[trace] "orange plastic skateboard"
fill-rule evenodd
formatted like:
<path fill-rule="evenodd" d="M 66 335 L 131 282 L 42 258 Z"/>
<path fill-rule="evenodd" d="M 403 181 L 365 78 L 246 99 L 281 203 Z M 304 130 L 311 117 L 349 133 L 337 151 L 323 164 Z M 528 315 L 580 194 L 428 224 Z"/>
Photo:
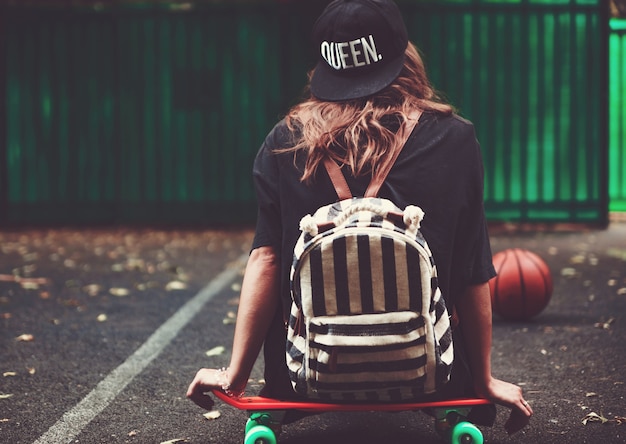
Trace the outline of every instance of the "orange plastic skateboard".
<path fill-rule="evenodd" d="M 393 412 L 427 410 L 434 412 L 435 420 L 435 427 L 440 436 L 452 444 L 483 444 L 483 433 L 473 424 L 466 419 L 472 406 L 491 404 L 487 399 L 472 398 L 430 402 L 413 402 L 374 404 L 342 404 L 326 403 L 315 401 L 288 401 L 255 396 L 238 398 L 230 397 L 221 391 L 216 390 L 212 393 L 226 403 L 240 410 L 247 411 L 249 418 L 246 424 L 244 444 L 277 444 L 275 432 L 280 426 L 287 411 L 295 410 L 313 413 L 337 412 L 376 411 Z"/>

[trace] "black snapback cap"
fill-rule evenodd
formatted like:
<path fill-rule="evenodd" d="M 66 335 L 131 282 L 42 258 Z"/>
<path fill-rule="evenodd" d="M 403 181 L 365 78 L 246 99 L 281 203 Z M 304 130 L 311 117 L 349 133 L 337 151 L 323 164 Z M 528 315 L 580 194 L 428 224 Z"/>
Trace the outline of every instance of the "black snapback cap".
<path fill-rule="evenodd" d="M 391 0 L 335 0 L 328 5 L 317 20 L 313 29 L 313 40 L 319 52 L 319 58 L 311 82 L 311 93 L 320 100 L 331 101 L 341 101 L 362 98 L 373 95 L 386 87 L 396 79 L 403 67 L 408 38 L 406 27 L 397 5 Z"/>

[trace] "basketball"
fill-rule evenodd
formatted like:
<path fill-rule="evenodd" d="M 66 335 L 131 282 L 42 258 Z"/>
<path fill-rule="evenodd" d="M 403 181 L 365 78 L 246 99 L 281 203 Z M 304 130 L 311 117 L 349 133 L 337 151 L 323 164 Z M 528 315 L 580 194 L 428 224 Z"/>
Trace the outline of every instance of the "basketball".
<path fill-rule="evenodd" d="M 534 253 L 525 249 L 513 248 L 496 253 L 493 257 L 493 263 L 498 275 L 489 282 L 491 293 L 493 312 L 505 319 L 512 320 L 527 320 L 539 314 L 548 304 L 552 295 L 553 285 L 550 269 L 541 257 Z"/>

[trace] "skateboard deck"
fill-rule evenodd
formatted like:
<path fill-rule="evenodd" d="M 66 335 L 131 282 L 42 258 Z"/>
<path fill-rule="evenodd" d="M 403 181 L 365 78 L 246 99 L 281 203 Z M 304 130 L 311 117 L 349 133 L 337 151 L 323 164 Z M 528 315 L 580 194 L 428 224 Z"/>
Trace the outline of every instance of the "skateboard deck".
<path fill-rule="evenodd" d="M 478 398 L 463 398 L 441 401 L 388 403 L 329 403 L 312 400 L 282 400 L 257 396 L 236 398 L 230 397 L 221 391 L 216 390 L 212 393 L 225 403 L 248 413 L 249 418 L 245 428 L 246 434 L 243 444 L 276 444 L 276 430 L 278 430 L 286 412 L 296 410 L 310 413 L 343 412 L 395 412 L 429 410 L 435 415 L 435 428 L 442 438 L 452 444 L 483 444 L 483 436 L 479 429 L 473 424 L 467 421 L 466 417 L 473 406 L 492 404 L 489 400 Z"/>

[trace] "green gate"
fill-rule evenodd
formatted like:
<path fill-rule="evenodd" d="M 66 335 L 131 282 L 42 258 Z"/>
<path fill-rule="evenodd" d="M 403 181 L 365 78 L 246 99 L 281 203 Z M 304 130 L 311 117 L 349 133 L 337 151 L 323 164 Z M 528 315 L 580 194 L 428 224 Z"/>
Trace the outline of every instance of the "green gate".
<path fill-rule="evenodd" d="M 432 77 L 439 88 L 446 92 L 461 113 L 475 122 L 482 146 L 486 173 L 485 200 L 487 215 L 491 220 L 532 221 L 576 221 L 605 222 L 607 209 L 606 174 L 607 131 L 606 62 L 607 18 L 597 1 L 537 1 L 512 0 L 500 2 L 463 2 L 455 7 L 447 5 L 431 10 L 427 21 L 416 12 L 413 26 L 418 44 L 423 48 Z"/>
<path fill-rule="evenodd" d="M 610 57 L 610 118 L 609 171 L 609 184 L 610 210 L 616 212 L 626 212 L 626 88 L 626 19 L 612 19 L 611 24 L 610 47 L 609 51 Z"/>
<path fill-rule="evenodd" d="M 0 224 L 187 223 L 221 224 L 253 221 L 255 210 L 250 170 L 254 156 L 266 133 L 300 94 L 314 58 L 307 39 L 320 2 L 250 5 L 226 2 L 222 4 L 190 4 L 184 10 L 162 4 L 136 8 L 116 6 L 93 9 L 40 9 L 11 7 L 0 10 L 0 31 L 4 36 L 0 57 L 0 155 Z M 604 0 L 555 0 L 550 2 L 525 0 L 461 0 L 432 2 L 400 1 L 413 40 L 421 47 L 431 78 L 464 115 L 475 122 L 484 153 L 486 211 L 491 220 L 530 221 L 578 221 L 606 223 L 608 207 L 607 163 L 608 149 L 608 21 Z"/>

